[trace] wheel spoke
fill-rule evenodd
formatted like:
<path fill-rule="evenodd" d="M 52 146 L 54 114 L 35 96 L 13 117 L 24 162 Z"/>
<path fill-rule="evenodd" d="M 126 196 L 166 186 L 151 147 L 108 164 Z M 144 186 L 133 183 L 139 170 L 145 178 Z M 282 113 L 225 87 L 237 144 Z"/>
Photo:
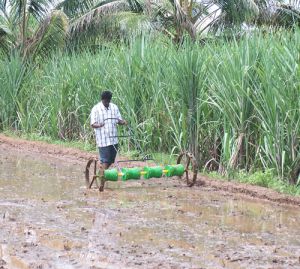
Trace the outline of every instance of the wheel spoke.
<path fill-rule="evenodd" d="M 99 189 L 100 192 L 103 192 L 104 188 L 105 181 L 102 177 Z"/>
<path fill-rule="evenodd" d="M 94 183 L 97 185 L 98 185 L 97 182 L 96 177 L 97 179 L 97 159 L 94 158 L 90 158 L 86 166 L 85 175 L 86 184 L 87 188 L 91 188 Z M 95 167 L 92 167 L 93 166 Z"/>
<path fill-rule="evenodd" d="M 92 180 L 89 186 L 89 188 L 91 188 L 96 178 L 97 177 L 93 176 Z"/>
<path fill-rule="evenodd" d="M 94 164 L 94 177 L 96 175 L 97 169 L 97 161 L 95 159 Z"/>
<path fill-rule="evenodd" d="M 187 156 L 188 160 L 187 158 L 187 161 L 185 169 L 187 172 L 190 164 L 190 157 Z"/>
<path fill-rule="evenodd" d="M 182 175 L 181 179 L 184 180 L 189 187 L 193 186 L 196 180 L 197 174 L 197 165 L 196 160 L 193 154 L 186 152 L 182 152 L 179 156 L 177 160 L 177 164 L 183 164 L 184 168 L 183 177 Z"/>

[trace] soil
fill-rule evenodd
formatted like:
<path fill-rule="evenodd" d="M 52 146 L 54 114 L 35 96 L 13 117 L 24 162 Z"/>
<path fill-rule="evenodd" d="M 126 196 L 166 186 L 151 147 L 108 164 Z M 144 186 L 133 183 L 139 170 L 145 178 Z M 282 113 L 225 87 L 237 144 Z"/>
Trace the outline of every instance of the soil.
<path fill-rule="evenodd" d="M 12 148 L 32 153 L 38 154 L 44 158 L 50 157 L 54 157 L 63 161 L 64 162 L 72 162 L 84 166 L 89 158 L 96 157 L 98 156 L 96 154 L 85 152 L 77 149 L 62 147 L 64 146 L 49 144 L 44 142 L 19 139 L 8 137 L 0 134 L 0 146 L 3 151 L 12 149 Z M 256 198 L 270 201 L 281 204 L 288 205 L 300 206 L 300 197 L 295 197 L 290 195 L 282 194 L 267 188 L 241 183 L 216 180 L 202 175 L 198 175 L 196 186 L 199 187 L 208 187 L 217 191 L 224 191 L 237 194 L 242 194 L 252 198 Z M 145 164 L 136 162 L 135 165 L 142 166 Z M 126 163 L 122 165 L 126 165 Z"/>
<path fill-rule="evenodd" d="M 83 171 L 87 160 L 95 154 L 40 142 L 17 139 L 0 135 L 0 269 L 15 268 L 210 268 L 300 268 L 300 214 L 299 210 L 300 198 L 282 194 L 265 188 L 238 183 L 215 180 L 198 175 L 196 186 L 190 188 L 186 186 L 176 178 L 168 178 L 122 182 L 110 182 L 102 194 L 96 189 L 86 189 Z"/>

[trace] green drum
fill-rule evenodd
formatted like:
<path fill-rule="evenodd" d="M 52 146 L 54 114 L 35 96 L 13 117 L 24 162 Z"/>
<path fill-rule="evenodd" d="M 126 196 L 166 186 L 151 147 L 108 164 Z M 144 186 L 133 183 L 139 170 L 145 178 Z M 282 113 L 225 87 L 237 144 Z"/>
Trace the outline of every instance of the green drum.
<path fill-rule="evenodd" d="M 162 167 L 157 166 L 155 167 L 144 167 L 144 173 L 145 171 L 144 177 L 145 179 L 154 178 L 158 178 L 162 177 L 163 171 Z"/>
<path fill-rule="evenodd" d="M 117 169 L 107 169 L 109 170 L 105 170 L 104 173 L 104 179 L 108 181 L 118 181 L 118 173 Z"/>
<path fill-rule="evenodd" d="M 124 181 L 128 180 L 133 179 L 137 180 L 140 179 L 141 176 L 140 171 L 141 173 L 141 168 L 122 168 L 121 170 L 123 174 L 122 177 L 122 181 Z"/>
<path fill-rule="evenodd" d="M 167 177 L 180 176 L 182 176 L 184 174 L 184 170 L 185 170 L 183 165 L 182 164 L 178 164 L 176 165 L 167 165 L 165 168 L 165 170 L 169 171 L 166 174 Z"/>

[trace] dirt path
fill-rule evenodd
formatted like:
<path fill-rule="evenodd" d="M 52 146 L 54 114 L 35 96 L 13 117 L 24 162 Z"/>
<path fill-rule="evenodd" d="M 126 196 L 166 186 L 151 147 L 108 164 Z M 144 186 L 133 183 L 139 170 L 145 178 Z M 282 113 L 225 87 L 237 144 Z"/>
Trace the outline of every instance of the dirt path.
<path fill-rule="evenodd" d="M 199 176 L 199 184 L 190 189 L 176 179 L 168 178 L 122 182 L 109 182 L 108 187 L 102 194 L 96 189 L 87 190 L 84 185 L 83 172 L 86 160 L 94 154 L 39 142 L 32 142 L 0 136 L 0 269 L 48 269 L 53 268 L 58 269 L 143 268 L 178 268 L 211 269 L 228 268 L 267 269 L 300 268 L 300 224 L 299 198 L 282 195 L 264 188 L 207 179 Z"/>
<path fill-rule="evenodd" d="M 12 148 L 32 153 L 39 154 L 45 157 L 54 157 L 63 161 L 64 162 L 75 162 L 83 166 L 85 165 L 87 160 L 91 157 L 95 157 L 95 154 L 89 153 L 79 150 L 46 143 L 37 141 L 30 141 L 8 137 L 0 134 L 0 145 L 3 150 L 9 150 Z M 280 204 L 287 205 L 300 206 L 300 197 L 296 197 L 279 193 L 270 189 L 236 182 L 230 182 L 217 180 L 199 175 L 197 179 L 196 187 L 200 187 L 211 188 L 217 191 L 222 191 L 244 195 L 248 197 L 271 201 Z"/>

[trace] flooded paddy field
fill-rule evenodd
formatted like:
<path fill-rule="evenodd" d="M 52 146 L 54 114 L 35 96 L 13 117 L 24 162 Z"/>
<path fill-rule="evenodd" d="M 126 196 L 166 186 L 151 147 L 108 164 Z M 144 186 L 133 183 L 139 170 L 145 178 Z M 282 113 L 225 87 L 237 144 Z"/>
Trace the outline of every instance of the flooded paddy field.
<path fill-rule="evenodd" d="M 56 156 L 46 152 L 38 152 L 29 147 L 25 149 L 3 143 L 0 146 L 0 268 L 94 268 L 244 268 L 300 268 L 300 207 L 255 199 L 227 191 L 218 190 L 210 186 L 196 186 L 190 189 L 175 179 L 159 179 L 144 181 L 110 182 L 104 192 L 100 194 L 96 189 L 86 190 L 83 174 L 85 164 L 85 160 L 73 159 L 71 155 Z"/>

